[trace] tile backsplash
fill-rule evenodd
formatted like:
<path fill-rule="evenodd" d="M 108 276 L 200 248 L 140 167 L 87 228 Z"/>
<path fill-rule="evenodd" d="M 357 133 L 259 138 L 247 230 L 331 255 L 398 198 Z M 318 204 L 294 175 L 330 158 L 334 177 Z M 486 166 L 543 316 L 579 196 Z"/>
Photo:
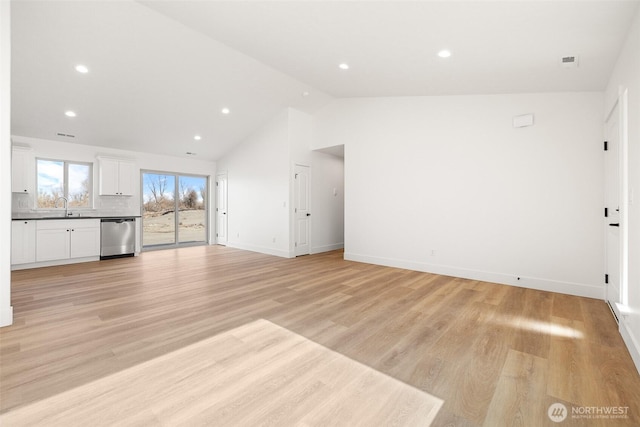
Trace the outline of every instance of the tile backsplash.
<path fill-rule="evenodd" d="M 96 196 L 94 199 L 94 208 L 89 210 L 91 215 L 102 216 L 136 216 L 140 215 L 140 206 L 137 198 L 125 196 Z M 12 193 L 12 213 L 33 213 L 36 211 L 34 198 L 32 194 Z M 81 212 L 86 212 L 86 209 L 82 209 Z M 73 212 L 73 208 L 68 209 Z"/>

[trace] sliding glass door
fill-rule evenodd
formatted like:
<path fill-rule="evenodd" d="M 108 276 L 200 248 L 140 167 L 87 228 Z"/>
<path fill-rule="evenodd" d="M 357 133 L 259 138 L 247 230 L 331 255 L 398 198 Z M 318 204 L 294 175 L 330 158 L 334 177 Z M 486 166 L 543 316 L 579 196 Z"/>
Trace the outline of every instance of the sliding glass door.
<path fill-rule="evenodd" d="M 157 247 L 198 244 L 207 243 L 208 229 L 208 205 L 206 197 L 208 190 L 208 178 L 203 176 L 183 175 L 159 172 L 142 171 L 142 219 L 143 231 L 142 242 L 145 249 Z"/>
<path fill-rule="evenodd" d="M 180 194 L 177 224 L 178 224 L 178 231 L 177 235 L 179 243 L 207 242 L 207 212 L 205 204 L 205 198 L 207 190 L 207 181 L 206 177 L 191 176 L 178 176 L 178 185 Z"/>

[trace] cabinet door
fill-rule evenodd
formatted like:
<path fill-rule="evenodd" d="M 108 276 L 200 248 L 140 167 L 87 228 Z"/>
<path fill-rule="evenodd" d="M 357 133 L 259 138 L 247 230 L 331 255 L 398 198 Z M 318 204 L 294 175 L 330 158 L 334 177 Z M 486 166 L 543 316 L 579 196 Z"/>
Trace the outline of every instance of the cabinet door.
<path fill-rule="evenodd" d="M 38 229 L 36 233 L 36 261 L 38 262 L 63 259 L 68 259 L 70 256 L 70 228 L 57 228 L 55 229 Z"/>
<path fill-rule="evenodd" d="M 119 191 L 119 161 L 114 159 L 101 158 L 99 161 L 99 195 L 118 195 Z"/>
<path fill-rule="evenodd" d="M 134 183 L 135 165 L 131 162 L 123 161 L 119 161 L 119 191 L 120 195 L 128 196 L 132 196 L 134 193 Z"/>
<path fill-rule="evenodd" d="M 33 263 L 36 259 L 36 232 L 35 221 L 12 221 L 12 235 L 11 258 L 11 265 L 29 263 Z"/>
<path fill-rule="evenodd" d="M 31 150 L 22 148 L 13 148 L 12 153 L 12 193 L 33 193 L 32 178 L 32 174 L 34 158 Z"/>
<path fill-rule="evenodd" d="M 100 230 L 99 226 L 94 228 L 72 228 L 71 234 L 70 251 L 70 257 L 73 258 L 99 256 L 100 254 Z"/>

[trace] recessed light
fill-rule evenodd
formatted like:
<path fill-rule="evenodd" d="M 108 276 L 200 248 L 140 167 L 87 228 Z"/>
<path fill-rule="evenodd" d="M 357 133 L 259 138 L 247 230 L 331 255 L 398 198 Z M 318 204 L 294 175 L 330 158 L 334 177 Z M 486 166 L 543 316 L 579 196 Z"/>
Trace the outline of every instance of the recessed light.
<path fill-rule="evenodd" d="M 230 109 L 228 108 L 223 108 L 221 111 L 221 113 L 226 115 L 230 114 Z"/>
<path fill-rule="evenodd" d="M 450 51 L 445 49 L 438 52 L 438 56 L 441 58 L 447 58 L 451 56 L 451 52 Z"/>
<path fill-rule="evenodd" d="M 84 73 L 82 74 L 88 73 L 89 69 L 85 65 L 79 64 L 77 66 L 76 64 L 75 70 L 80 73 Z"/>
<path fill-rule="evenodd" d="M 350 68 L 348 64 L 344 63 L 340 63 L 342 64 L 339 64 L 339 68 L 343 70 L 348 70 Z"/>
<path fill-rule="evenodd" d="M 194 140 L 199 141 L 203 138 L 199 135 L 195 135 L 194 138 Z"/>
<path fill-rule="evenodd" d="M 73 111 L 66 111 L 65 114 L 68 117 L 76 117 L 76 113 Z"/>

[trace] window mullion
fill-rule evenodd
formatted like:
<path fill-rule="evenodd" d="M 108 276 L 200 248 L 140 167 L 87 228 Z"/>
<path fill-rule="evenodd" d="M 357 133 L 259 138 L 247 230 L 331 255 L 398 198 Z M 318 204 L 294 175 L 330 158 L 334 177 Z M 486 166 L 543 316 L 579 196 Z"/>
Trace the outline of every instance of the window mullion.
<path fill-rule="evenodd" d="M 67 200 L 67 205 L 68 207 L 69 199 L 69 163 L 65 161 L 64 163 L 63 188 L 64 196 Z"/>

